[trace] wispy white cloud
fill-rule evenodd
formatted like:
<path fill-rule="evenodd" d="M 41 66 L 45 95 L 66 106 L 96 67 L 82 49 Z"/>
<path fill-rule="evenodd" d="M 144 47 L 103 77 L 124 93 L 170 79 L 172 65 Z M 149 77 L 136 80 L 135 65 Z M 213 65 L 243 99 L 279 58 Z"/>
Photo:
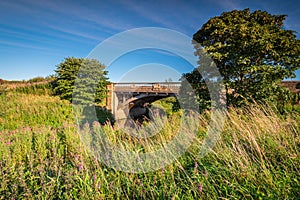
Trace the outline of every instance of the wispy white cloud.
<path fill-rule="evenodd" d="M 226 11 L 235 10 L 235 9 L 239 10 L 244 8 L 245 7 L 241 6 L 242 1 L 240 0 L 211 0 L 213 3 L 219 6 Z"/>
<path fill-rule="evenodd" d="M 66 48 L 67 43 L 80 44 L 88 46 L 98 44 L 99 40 L 96 41 L 95 38 L 91 39 L 87 39 L 88 36 L 82 37 L 77 36 L 81 33 L 76 34 L 76 35 L 64 32 L 63 30 L 60 31 L 55 29 L 51 29 L 51 27 L 47 27 L 43 28 L 39 27 L 31 27 L 24 25 L 19 25 L 17 26 L 5 26 L 0 29 L 1 33 L 1 37 L 4 38 L 7 42 L 9 41 L 21 44 L 27 45 L 28 43 L 43 47 L 43 46 L 47 46 L 56 49 L 61 49 Z"/>
<path fill-rule="evenodd" d="M 60 50 L 54 50 L 51 48 L 47 48 L 35 45 L 31 45 L 17 42 L 6 41 L 0 40 L 0 44 L 1 46 L 3 45 L 8 46 L 14 48 L 19 48 L 17 49 L 23 48 L 28 50 L 29 49 L 38 51 L 42 51 L 46 53 L 51 53 L 60 54 L 64 53 Z"/>
<path fill-rule="evenodd" d="M 75 4 L 77 2 L 55 1 L 31 0 L 24 1 L 20 0 L 18 2 L 6 1 L 4 0 L 0 5 L 17 14 L 31 19 L 30 23 L 37 27 L 42 25 L 45 29 L 49 28 L 69 34 L 76 35 L 83 38 L 100 41 L 98 40 L 104 38 L 99 36 L 106 32 L 106 35 L 110 35 L 114 33 L 132 28 L 132 26 L 124 21 L 117 19 L 108 17 L 101 12 L 97 12 L 97 10 L 87 6 Z M 11 19 L 7 19 L 6 22 L 3 18 L 2 23 L 11 23 Z M 90 31 L 99 33 L 87 33 L 87 31 Z M 39 29 L 38 32 L 42 32 Z"/>
<path fill-rule="evenodd" d="M 190 22 L 186 20 L 187 16 L 196 15 L 196 12 L 192 8 L 187 2 L 181 1 L 163 1 L 159 3 L 157 2 L 133 1 L 129 0 L 127 1 L 123 1 L 122 4 L 139 16 L 151 22 L 158 24 L 158 26 L 168 28 L 187 33 L 186 28 L 190 27 Z M 146 23 L 146 27 L 150 22 Z"/>
<path fill-rule="evenodd" d="M 129 0 L 125 1 L 122 1 L 122 4 L 134 12 L 133 14 L 137 15 L 144 19 L 144 21 L 149 21 L 155 24 L 160 27 L 169 28 L 183 33 L 191 36 L 195 33 L 208 18 L 206 8 L 207 4 L 211 4 L 210 1 L 204 1 L 200 0 L 190 1 L 179 0 L 173 1 L 169 0 L 163 1 L 144 1 Z M 145 24 L 149 24 L 149 22 L 145 22 Z"/>
<path fill-rule="evenodd" d="M 17 31 L 14 29 L 10 28 L 0 28 L 1 35 L 4 36 L 10 40 L 22 42 L 27 42 L 43 45 L 60 46 L 58 42 L 58 38 L 63 38 L 82 43 L 82 42 L 87 43 L 87 41 L 81 39 L 81 40 L 77 37 L 71 38 L 59 33 L 51 34 L 51 38 L 47 33 L 42 34 L 40 31 L 38 36 L 36 33 L 33 38 L 32 32 L 34 31 L 32 29 L 28 29 L 24 27 L 26 29 L 20 29 Z"/>
<path fill-rule="evenodd" d="M 147 8 L 147 5 L 141 3 L 144 3 L 140 1 L 138 2 L 136 2 L 128 0 L 127 1 L 123 1 L 123 4 L 141 16 L 147 19 L 160 24 L 166 27 L 170 27 L 174 26 L 174 24 L 167 20 L 165 20 L 162 16 L 162 12 L 161 14 L 157 14 L 160 13 L 161 9 L 157 7 L 157 11 L 156 9 L 155 12 L 151 12 L 154 10 L 150 10 L 148 6 Z"/>
<path fill-rule="evenodd" d="M 101 4 L 95 4 L 95 9 L 91 3 L 87 2 L 81 5 L 77 2 L 69 1 L 59 1 L 37 0 L 31 0 L 25 2 L 30 2 L 30 7 L 37 7 L 47 9 L 47 12 L 42 15 L 47 15 L 46 18 L 51 20 L 45 21 L 45 24 L 49 24 L 53 22 L 51 19 L 57 20 L 57 16 L 61 17 L 61 21 L 69 22 L 76 20 L 80 21 L 85 24 L 85 26 L 91 25 L 91 28 L 98 26 L 102 27 L 103 29 L 102 31 L 110 31 L 105 29 L 104 28 L 113 30 L 118 31 L 126 30 L 133 27 L 132 26 L 119 19 L 109 17 L 105 11 L 101 9 Z"/>
<path fill-rule="evenodd" d="M 83 31 L 77 30 L 73 28 L 67 28 L 62 26 L 52 25 L 52 24 L 47 27 L 49 28 L 66 34 L 70 34 L 79 37 L 92 40 L 96 42 L 99 41 L 97 42 L 104 40 L 105 38 L 99 35 L 95 35 L 87 33 L 86 33 Z"/>

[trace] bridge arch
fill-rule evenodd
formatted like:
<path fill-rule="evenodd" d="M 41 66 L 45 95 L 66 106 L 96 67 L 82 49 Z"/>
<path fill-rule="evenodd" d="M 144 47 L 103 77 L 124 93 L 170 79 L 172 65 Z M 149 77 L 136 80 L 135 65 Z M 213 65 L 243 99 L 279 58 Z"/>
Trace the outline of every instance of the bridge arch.
<path fill-rule="evenodd" d="M 145 104 L 145 103 L 149 103 L 149 104 L 158 100 L 169 97 L 176 97 L 176 94 L 174 93 L 165 93 L 160 94 L 141 94 L 130 98 L 124 102 L 122 104 L 118 105 L 118 109 L 123 109 L 127 106 L 128 106 L 130 110 L 133 107 Z"/>
<path fill-rule="evenodd" d="M 118 120 L 118 118 L 123 117 L 124 120 L 124 114 L 129 119 L 131 119 L 137 122 L 142 123 L 143 121 L 147 121 L 153 119 L 151 106 L 148 106 L 152 103 L 158 100 L 169 97 L 174 97 L 177 95 L 173 93 L 168 93 L 162 94 L 164 93 L 160 94 L 141 94 L 130 98 L 126 101 L 119 105 L 117 109 L 122 112 L 123 110 L 123 116 L 116 116 Z"/>
<path fill-rule="evenodd" d="M 111 110 L 112 114 L 113 114 L 116 121 L 126 121 L 127 119 L 140 114 L 142 115 L 147 112 L 147 106 L 153 102 L 167 97 L 172 97 L 170 96 L 176 97 L 179 91 L 180 86 L 181 82 L 164 82 L 162 83 L 113 83 L 108 87 L 109 93 L 109 99 L 107 99 L 107 105 L 109 105 L 108 110 Z"/>

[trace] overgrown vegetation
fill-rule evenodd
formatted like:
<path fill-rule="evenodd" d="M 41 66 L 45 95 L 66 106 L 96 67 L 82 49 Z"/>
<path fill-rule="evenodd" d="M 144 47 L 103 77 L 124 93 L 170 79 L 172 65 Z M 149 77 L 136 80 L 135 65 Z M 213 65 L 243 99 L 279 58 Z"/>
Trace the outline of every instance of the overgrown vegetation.
<path fill-rule="evenodd" d="M 30 79 L 26 81 L 25 80 L 19 81 L 9 81 L 0 79 L 0 94 L 5 92 L 12 91 L 28 94 L 47 94 L 52 95 L 53 93 L 53 87 L 54 77 L 50 76 L 45 78 L 43 77 L 37 77 Z"/>
<path fill-rule="evenodd" d="M 50 126 L 54 128 L 60 127 L 65 123 L 69 123 L 73 121 L 72 114 L 72 109 L 70 105 L 67 101 L 60 100 L 59 97 L 54 97 L 46 95 L 28 94 L 19 93 L 10 91 L 5 95 L 0 95 L 0 102 L 1 100 L 0 109 L 1 115 L 0 122 L 0 130 L 12 130 L 24 127 L 46 126 Z"/>
<path fill-rule="evenodd" d="M 229 109 L 227 114 L 228 119 L 222 132 L 221 138 L 211 153 L 202 159 L 197 158 L 199 147 L 206 134 L 208 120 L 210 116 L 209 112 L 203 113 L 199 120 L 199 128 L 197 132 L 197 139 L 184 155 L 175 162 L 156 171 L 148 173 L 128 173 L 117 171 L 108 167 L 93 157 L 82 144 L 72 117 L 71 107 L 69 103 L 47 95 L 23 94 L 13 90 L 0 96 L 0 159 L 1 172 L 0 177 L 0 199 L 30 199 L 34 198 L 53 199 L 211 199 L 223 198 L 238 199 L 244 198 L 251 199 L 299 199 L 300 176 L 299 167 L 300 163 L 299 154 L 300 140 L 299 136 L 300 128 L 300 121 L 299 112 L 293 110 L 285 116 L 280 116 L 269 107 L 252 106 L 245 110 L 234 108 Z M 111 140 L 113 144 L 122 144 L 124 148 L 145 151 L 161 147 L 161 141 L 169 142 L 174 136 L 180 119 L 173 115 L 164 125 L 158 136 L 151 138 L 153 147 L 139 139 L 132 138 L 121 130 L 117 130 L 108 125 L 101 127 Z M 85 128 L 86 134 L 97 133 L 100 124 Z"/>

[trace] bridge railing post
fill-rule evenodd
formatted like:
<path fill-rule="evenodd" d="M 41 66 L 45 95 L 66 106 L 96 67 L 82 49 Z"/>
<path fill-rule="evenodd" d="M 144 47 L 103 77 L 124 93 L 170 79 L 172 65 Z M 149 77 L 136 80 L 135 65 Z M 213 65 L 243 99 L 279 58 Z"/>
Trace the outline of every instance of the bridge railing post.
<path fill-rule="evenodd" d="M 113 83 L 111 83 L 106 86 L 107 91 L 106 102 L 106 106 L 107 110 L 108 110 L 112 112 L 112 114 L 114 114 L 113 111 L 114 113 L 113 104 L 113 97 L 115 84 Z"/>

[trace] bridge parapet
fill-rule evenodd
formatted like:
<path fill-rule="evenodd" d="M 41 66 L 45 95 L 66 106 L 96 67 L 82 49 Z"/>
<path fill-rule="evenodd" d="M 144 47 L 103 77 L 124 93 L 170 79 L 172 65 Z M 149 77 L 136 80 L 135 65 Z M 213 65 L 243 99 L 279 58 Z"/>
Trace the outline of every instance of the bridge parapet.
<path fill-rule="evenodd" d="M 181 83 L 179 82 L 159 82 L 157 83 L 115 83 L 114 86 L 114 92 L 118 92 L 137 93 L 178 93 Z"/>
<path fill-rule="evenodd" d="M 281 81 L 281 86 L 288 88 L 291 92 L 298 93 L 300 93 L 300 81 Z"/>

